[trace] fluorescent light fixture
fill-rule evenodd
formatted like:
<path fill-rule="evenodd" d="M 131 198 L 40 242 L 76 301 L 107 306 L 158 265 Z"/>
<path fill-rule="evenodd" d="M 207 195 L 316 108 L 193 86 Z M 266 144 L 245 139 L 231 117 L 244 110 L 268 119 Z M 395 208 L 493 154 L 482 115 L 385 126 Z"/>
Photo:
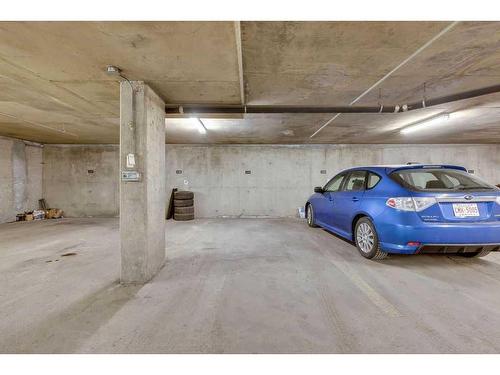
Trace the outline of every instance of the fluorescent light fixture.
<path fill-rule="evenodd" d="M 197 124 L 198 128 L 198 132 L 201 134 L 206 134 L 207 132 L 207 130 L 205 126 L 201 120 L 200 118 L 194 117 L 189 118 L 195 123 Z"/>
<path fill-rule="evenodd" d="M 416 123 L 412 125 L 405 127 L 399 131 L 403 134 L 407 134 L 423 130 L 427 130 L 435 126 L 441 125 L 445 125 L 448 120 L 450 119 L 451 115 L 450 113 L 445 113 Z"/>
<path fill-rule="evenodd" d="M 196 130 L 203 135 L 207 134 L 207 128 L 201 119 L 196 117 L 191 117 L 187 118 L 165 118 L 165 128 L 168 129 L 171 125 L 173 129 L 184 129 L 190 131 Z"/>

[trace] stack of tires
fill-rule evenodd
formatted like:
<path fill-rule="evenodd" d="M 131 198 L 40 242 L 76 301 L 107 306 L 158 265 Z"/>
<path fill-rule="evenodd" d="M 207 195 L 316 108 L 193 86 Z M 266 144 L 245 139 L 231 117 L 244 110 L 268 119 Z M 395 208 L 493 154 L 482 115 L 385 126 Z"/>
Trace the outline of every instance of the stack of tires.
<path fill-rule="evenodd" d="M 194 193 L 190 191 L 175 191 L 174 194 L 174 220 L 179 221 L 186 221 L 194 219 Z"/>

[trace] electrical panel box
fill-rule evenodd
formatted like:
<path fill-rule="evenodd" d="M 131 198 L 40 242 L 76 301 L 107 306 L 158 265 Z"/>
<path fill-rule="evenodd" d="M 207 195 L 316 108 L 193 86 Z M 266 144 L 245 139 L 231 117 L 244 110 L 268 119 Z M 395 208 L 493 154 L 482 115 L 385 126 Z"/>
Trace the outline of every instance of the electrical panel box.
<path fill-rule="evenodd" d="M 121 180 L 125 182 L 137 182 L 141 180 L 141 176 L 140 172 L 136 171 L 122 171 L 121 174 Z"/>
<path fill-rule="evenodd" d="M 128 154 L 127 155 L 126 162 L 127 168 L 134 168 L 136 166 L 135 155 L 136 154 L 130 153 Z"/>

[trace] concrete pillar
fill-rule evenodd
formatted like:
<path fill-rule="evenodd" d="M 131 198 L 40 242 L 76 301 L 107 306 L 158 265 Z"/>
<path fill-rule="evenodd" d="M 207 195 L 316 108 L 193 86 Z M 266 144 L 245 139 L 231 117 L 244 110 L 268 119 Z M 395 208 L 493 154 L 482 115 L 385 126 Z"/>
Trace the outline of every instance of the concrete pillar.
<path fill-rule="evenodd" d="M 121 173 L 120 192 L 120 228 L 121 250 L 121 283 L 146 283 L 163 267 L 165 257 L 165 204 L 166 200 L 165 179 L 165 105 L 159 96 L 142 81 L 124 82 L 120 85 L 120 169 Z"/>

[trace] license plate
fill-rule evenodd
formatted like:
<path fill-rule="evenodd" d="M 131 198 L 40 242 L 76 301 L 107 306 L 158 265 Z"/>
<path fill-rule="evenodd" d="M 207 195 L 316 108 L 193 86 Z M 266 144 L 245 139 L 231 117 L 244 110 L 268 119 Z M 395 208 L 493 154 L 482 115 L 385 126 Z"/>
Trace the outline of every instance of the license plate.
<path fill-rule="evenodd" d="M 478 207 L 476 203 L 456 203 L 458 204 L 453 204 L 453 208 L 454 214 L 457 217 L 477 217 L 479 216 L 479 212 Z"/>

